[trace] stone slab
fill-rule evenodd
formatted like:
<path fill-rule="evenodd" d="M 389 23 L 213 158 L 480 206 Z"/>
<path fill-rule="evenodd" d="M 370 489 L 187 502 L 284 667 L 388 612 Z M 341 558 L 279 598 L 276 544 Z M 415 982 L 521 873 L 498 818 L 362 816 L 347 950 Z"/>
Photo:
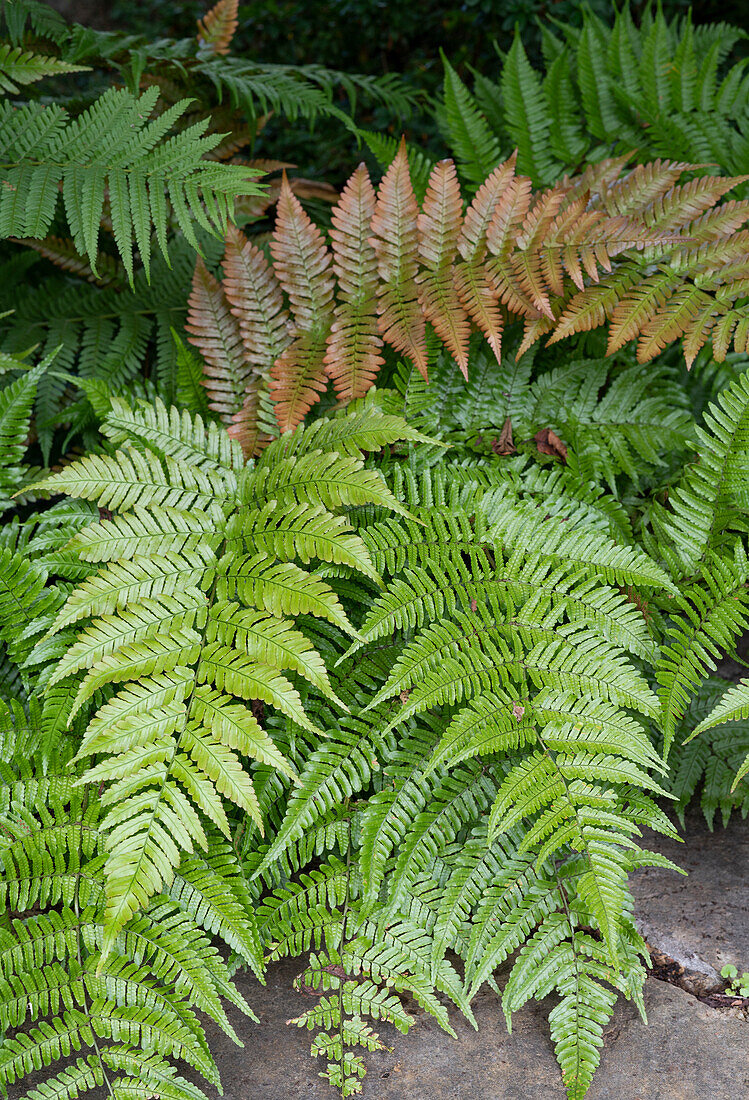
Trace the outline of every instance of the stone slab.
<path fill-rule="evenodd" d="M 666 937 L 719 971 L 728 962 L 743 970 L 749 970 L 749 822 L 734 814 L 728 827 L 716 826 L 715 832 L 710 832 L 700 812 L 687 815 L 683 843 L 652 835 L 646 838 L 644 845 L 659 851 L 689 872 L 686 877 L 667 870 L 649 868 L 632 875 L 631 886 L 636 904 L 636 914 L 647 930 L 657 930 L 661 937 Z M 676 952 L 667 948 L 660 948 L 673 956 Z"/>
<path fill-rule="evenodd" d="M 362 1100 L 547 1100 L 564 1100 L 565 1094 L 549 1037 L 545 1013 L 550 1005 L 532 1006 L 516 1016 L 512 1035 L 508 1035 L 496 997 L 487 991 L 477 998 L 474 1006 L 479 1028 L 478 1033 L 458 1017 L 453 1020 L 458 1039 L 447 1036 L 430 1017 L 421 1017 L 406 1037 L 383 1027 L 380 1033 L 392 1048 L 389 1052 L 366 1055 L 369 1068 Z M 749 1025 L 707 1007 L 679 988 L 651 979 L 645 984 L 649 1027 L 645 1027 L 630 1004 L 620 1003 L 607 1030 L 601 1064 L 588 1096 L 590 1100 L 732 1100 L 749 1095 Z M 242 1051 L 222 1035 L 213 1034 L 226 1100 L 334 1100 L 335 1092 L 316 1076 L 316 1068 L 308 1053 L 309 1033 L 286 1026 L 284 1021 L 310 1005 L 307 997 L 290 990 L 290 984 L 301 963 L 292 959 L 273 968 L 264 992 L 253 979 L 240 978 L 242 990 L 261 1017 L 260 1025 L 247 1024 L 236 1010 L 229 1015 L 248 1046 Z"/>

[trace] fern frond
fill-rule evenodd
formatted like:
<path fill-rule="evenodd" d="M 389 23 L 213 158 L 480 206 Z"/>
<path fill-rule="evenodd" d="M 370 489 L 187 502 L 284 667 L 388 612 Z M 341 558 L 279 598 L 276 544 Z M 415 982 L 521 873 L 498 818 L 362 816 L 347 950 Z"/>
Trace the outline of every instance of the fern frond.
<path fill-rule="evenodd" d="M 3 43 L 0 47 L 0 92 L 14 94 L 19 91 L 19 87 L 33 83 L 46 77 L 69 73 L 89 71 L 89 67 L 71 64 L 57 58 L 24 51 L 21 47 Z"/>
<path fill-rule="evenodd" d="M 238 0 L 218 0 L 202 19 L 198 20 L 198 41 L 201 47 L 207 48 L 214 54 L 223 55 L 228 53 L 231 41 L 236 31 L 238 24 Z"/>
<path fill-rule="evenodd" d="M 491 175 L 501 158 L 500 143 L 478 108 L 465 85 L 443 54 L 445 121 L 446 137 L 457 159 L 463 178 L 476 189 Z"/>
<path fill-rule="evenodd" d="M 419 304 L 419 295 L 416 279 L 418 271 L 418 233 L 417 226 L 418 208 L 410 178 L 406 147 L 403 141 L 380 186 L 371 225 L 372 243 L 377 259 L 380 282 L 378 293 L 379 331 L 387 344 L 410 357 L 425 378 L 427 374 L 427 362 L 424 320 Z"/>
<path fill-rule="evenodd" d="M 519 34 L 516 34 L 502 72 L 501 83 L 502 95 L 506 110 L 505 123 L 518 153 L 520 170 L 527 173 L 540 182 L 549 182 L 559 176 L 559 166 L 551 154 L 550 145 L 548 111 L 540 81 L 529 62 Z"/>
<path fill-rule="evenodd" d="M 341 399 L 352 400 L 361 397 L 372 384 L 383 361 L 380 351 L 382 340 L 378 334 L 376 314 L 377 272 L 377 257 L 368 233 L 375 211 L 375 195 L 365 166 L 361 164 L 347 183 L 331 216 L 333 226 L 331 233 L 334 272 L 338 281 L 339 298 L 327 346 L 325 361 L 327 371 Z"/>
<path fill-rule="evenodd" d="M 424 269 L 417 279 L 420 287 L 420 301 L 425 319 L 432 324 L 437 334 L 452 354 L 465 376 L 467 376 L 469 324 L 453 282 L 452 271 L 462 220 L 462 203 L 455 167 L 449 162 L 439 162 L 433 170 L 418 220 L 419 238 L 419 253 Z"/>
<path fill-rule="evenodd" d="M 188 307 L 187 331 L 190 342 L 199 349 L 206 363 L 204 384 L 208 392 L 210 408 L 218 412 L 225 424 L 239 411 L 250 374 L 243 351 L 243 344 L 238 321 L 229 309 L 229 305 L 220 284 L 199 259 L 196 266 Z"/>
<path fill-rule="evenodd" d="M 672 625 L 666 636 L 657 668 L 662 708 L 661 722 L 664 734 L 664 755 L 668 753 L 678 720 L 684 715 L 690 698 L 726 649 L 731 650 L 734 641 L 748 625 L 746 581 L 747 577 L 746 561 L 733 563 L 707 559 L 699 582 L 684 589 L 674 609 L 681 611 L 684 617 L 679 619 L 672 615 Z"/>
<path fill-rule="evenodd" d="M 334 590 L 295 563 L 322 559 L 376 577 L 365 546 L 339 511 L 343 505 L 371 503 L 399 512 L 402 508 L 376 472 L 365 469 L 357 447 L 411 433 L 397 418 L 383 418 L 363 432 L 360 417 L 329 432 L 309 431 L 310 438 L 326 448 L 269 451 L 262 467 L 243 470 L 239 450 L 216 426 L 159 405 L 131 410 L 116 401 L 103 430 L 113 441 L 129 445 L 129 451 L 83 459 L 42 482 L 50 491 L 66 490 L 104 503 L 120 513 L 80 530 L 72 542 L 84 558 L 104 565 L 74 590 L 50 627 L 50 637 L 86 618 L 75 640 L 50 671 L 49 687 L 81 677 L 69 713 L 74 716 L 84 707 L 89 720 L 78 757 L 98 756 L 82 781 L 103 786 L 106 906 L 100 968 L 107 964 L 122 929 L 184 872 L 184 857 L 210 848 L 205 820 L 229 836 L 225 801 L 241 808 L 262 833 L 265 816 L 245 759 L 295 780 L 295 767 L 246 704 L 267 703 L 302 729 L 316 733 L 295 682 L 304 681 L 345 710 L 332 685 L 321 656 L 289 616 L 313 613 L 353 632 Z M 91 699 L 111 684 L 120 688 L 90 715 Z M 272 858 L 298 835 L 293 829 L 276 837 Z"/>
<path fill-rule="evenodd" d="M 278 217 L 272 247 L 279 282 L 289 296 L 294 316 L 294 339 L 276 360 L 271 371 L 271 392 L 275 401 L 276 416 L 282 431 L 295 427 L 318 399 L 323 389 L 325 344 L 333 317 L 333 281 L 325 273 L 330 261 L 319 230 L 312 223 L 288 185 L 285 178 L 278 204 Z"/>
<path fill-rule="evenodd" d="M 151 234 L 154 230 L 162 253 L 167 256 L 167 195 L 175 218 L 186 239 L 197 248 L 192 219 L 209 230 L 222 231 L 230 213 L 230 202 L 236 197 L 257 192 L 253 172 L 243 167 L 206 163 L 201 158 L 217 144 L 217 139 L 205 135 L 207 120 L 166 139 L 168 132 L 187 109 L 184 101 L 164 111 L 158 118 L 148 121 L 156 105 L 159 90 L 154 86 L 139 97 L 115 88 L 106 92 L 83 114 L 72 121 L 63 109 L 34 103 L 14 109 L 8 104 L 0 105 L 3 132 L 6 185 L 0 211 L 0 232 L 5 236 L 42 238 L 48 235 L 58 202 L 59 185 L 72 238 L 78 252 L 87 257 L 95 275 L 101 217 L 106 191 L 109 195 L 114 238 L 128 274 L 133 279 L 133 241 L 148 273 L 151 250 Z"/>
<path fill-rule="evenodd" d="M 742 530 L 740 515 L 747 504 L 741 471 L 749 445 L 749 379 L 742 373 L 721 392 L 716 401 L 711 403 L 705 417 L 705 428 L 697 427 L 699 458 L 685 473 L 669 495 L 669 511 L 657 510 L 653 515 L 654 527 L 662 543 L 673 546 L 681 568 L 690 575 L 709 559 L 710 551 L 720 550 L 730 539 L 731 528 Z"/>

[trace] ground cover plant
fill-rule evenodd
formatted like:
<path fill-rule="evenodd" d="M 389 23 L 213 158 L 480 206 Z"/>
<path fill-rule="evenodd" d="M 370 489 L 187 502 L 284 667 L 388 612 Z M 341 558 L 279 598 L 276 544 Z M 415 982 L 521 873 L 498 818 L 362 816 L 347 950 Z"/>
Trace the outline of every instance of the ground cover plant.
<path fill-rule="evenodd" d="M 333 1096 L 359 1094 L 383 1024 L 408 1031 L 410 998 L 448 1030 L 488 983 L 508 1021 L 530 999 L 556 994 L 548 1024 L 569 1098 L 586 1095 L 618 995 L 641 1009 L 649 955 L 635 924 L 628 875 L 642 866 L 676 866 L 642 844 L 644 827 L 675 837 L 677 818 L 698 791 L 709 823 L 749 811 L 749 686 L 714 675 L 749 625 L 749 413 L 746 176 L 719 175 L 675 155 L 594 157 L 545 182 L 522 170 L 522 149 L 471 175 L 460 158 L 431 165 L 395 139 L 378 146 L 388 164 L 379 183 L 360 165 L 321 216 L 308 191 L 280 173 L 269 217 L 269 182 L 220 128 L 240 125 L 215 106 L 201 117 L 148 68 L 165 54 L 172 76 L 199 81 L 203 59 L 220 73 L 236 22 L 236 4 L 219 0 L 188 46 L 117 42 L 117 72 L 132 84 L 103 90 L 69 67 L 108 56 L 98 36 L 64 28 L 44 4 L 7 5 L 8 46 L 0 61 L 7 97 L 0 227 L 8 239 L 5 278 L 27 278 L 0 355 L 0 642 L 0 895 L 0 1081 L 31 1100 L 96 1095 L 197 1100 L 220 1076 L 198 1012 L 234 1036 L 225 1004 L 253 1013 L 232 979 L 245 966 L 260 977 L 281 957 L 306 955 L 297 983 L 316 999 L 292 1025 L 306 1028 Z M 82 80 L 80 98 L 23 97 L 35 79 Z M 62 264 L 62 273 L 30 282 L 38 254 Z M 311 77 L 278 72 L 279 96 Z"/>

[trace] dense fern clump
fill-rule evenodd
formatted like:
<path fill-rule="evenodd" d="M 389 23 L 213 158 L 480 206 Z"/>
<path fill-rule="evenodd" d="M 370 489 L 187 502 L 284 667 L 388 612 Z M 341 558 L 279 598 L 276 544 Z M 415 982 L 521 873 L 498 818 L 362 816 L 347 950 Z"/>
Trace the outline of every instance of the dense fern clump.
<path fill-rule="evenodd" d="M 388 167 L 377 188 L 361 165 L 338 195 L 291 177 L 251 181 L 285 167 L 241 158 L 270 108 L 306 118 L 343 115 L 331 88 L 397 98 L 397 87 L 317 70 L 272 69 L 229 55 L 239 5 L 218 0 L 188 41 L 147 44 L 68 27 L 37 0 L 19 0 L 4 11 L 9 43 L 0 53 L 0 83 L 6 102 L 11 184 L 0 198 L 1 287 L 13 287 L 0 363 L 0 883 L 0 1084 L 22 1087 L 33 1070 L 47 1074 L 27 1098 L 70 1100 L 87 1093 L 195 1100 L 220 1082 L 199 1013 L 233 1037 L 227 1002 L 253 1017 L 231 976 L 303 954 L 297 985 L 314 999 L 289 1025 L 307 1029 L 332 1095 L 360 1094 L 368 1052 L 384 1048 L 383 1024 L 408 1032 L 413 1000 L 448 1033 L 486 983 L 497 992 L 508 1026 L 527 1000 L 555 996 L 549 1026 L 569 1100 L 583 1100 L 598 1064 L 604 1031 L 620 993 L 643 1011 L 648 950 L 637 929 L 627 876 L 642 866 L 678 867 L 643 845 L 644 828 L 676 837 L 674 822 L 697 792 L 709 824 L 749 810 L 749 685 L 715 675 L 749 627 L 749 401 L 745 200 L 725 197 L 746 178 L 697 174 L 691 152 L 632 166 L 612 145 L 627 141 L 623 74 L 684 112 L 708 96 L 731 34 L 652 18 L 637 32 L 625 12 L 609 32 L 588 15 L 578 38 L 544 38 L 554 64 L 542 88 L 517 42 L 503 69 L 502 106 L 523 130 L 512 155 L 486 121 L 492 88 L 479 77 L 477 104 L 446 62 L 445 116 L 458 163 L 431 159 L 380 133 L 365 140 Z M 58 108 L 32 96 L 38 81 L 76 78 L 82 91 Z M 122 88 L 89 87 L 83 64 L 123 75 Z M 599 111 L 593 148 L 576 120 L 578 87 L 584 112 Z M 18 293 L 17 283 L 50 260 L 62 271 Z M 714 100 L 728 105 L 744 79 L 732 69 Z M 210 87 L 224 99 L 187 105 L 184 92 Z M 668 77 L 662 63 L 670 40 L 679 40 Z"/>
<path fill-rule="evenodd" d="M 543 26 L 542 42 L 545 72 L 532 67 L 519 34 L 501 62 L 498 74 L 477 73 L 471 91 L 445 59 L 444 97 L 437 118 L 466 184 L 475 190 L 510 150 L 517 146 L 519 170 L 531 176 L 536 185 L 547 185 L 583 164 L 634 150 L 642 162 L 661 157 L 702 164 L 708 163 L 731 175 L 749 172 L 749 79 L 743 59 L 730 66 L 725 63 L 744 32 L 725 23 L 693 25 L 689 14 L 668 19 L 660 8 L 647 10 L 637 27 L 627 6 L 613 13 L 612 26 L 584 7 L 582 28 L 558 23 Z"/>
<path fill-rule="evenodd" d="M 355 1048 L 376 1049 L 381 1040 L 366 1018 L 408 1029 L 411 1021 L 397 995 L 407 991 L 450 1032 L 440 992 L 471 1020 L 470 1000 L 500 964 L 518 952 L 501 998 L 508 1021 L 529 997 L 561 996 L 549 1022 L 570 1097 L 583 1096 L 595 1068 L 616 989 L 640 1004 L 646 950 L 634 927 L 627 873 L 648 863 L 669 864 L 636 842 L 643 825 L 675 835 L 656 799 L 670 786 L 656 731 L 669 741 L 719 648 L 727 649 L 745 624 L 745 556 L 731 536 L 742 506 L 741 480 L 730 474 L 746 460 L 744 376 L 708 412 L 700 463 L 687 471 L 642 549 L 608 493 L 586 491 L 574 460 L 575 435 L 567 434 L 565 466 L 527 465 L 531 453 L 481 456 L 455 437 L 456 457 L 435 467 L 434 444 L 371 400 L 357 413 L 317 421 L 271 444 L 255 464 L 219 429 L 157 406 L 133 411 L 116 401 L 104 425 L 109 447 L 45 478 L 36 491 L 65 492 L 85 502 L 64 555 L 15 551 L 16 569 L 83 569 L 52 601 L 36 583 L 24 598 L 28 644 L 14 651 L 46 686 L 46 702 L 32 717 L 48 758 L 70 743 L 84 790 L 95 791 L 99 930 L 86 972 L 98 978 L 121 963 L 120 940 L 168 896 L 183 899 L 183 875 L 216 853 L 216 874 L 231 878 L 252 951 L 228 924 L 226 940 L 247 965 L 311 950 L 301 983 L 320 997 L 295 1023 L 317 1032 L 312 1051 L 328 1060 L 326 1076 L 348 1096 L 359 1090 L 365 1065 Z M 691 486 L 711 516 L 700 568 L 680 556 L 680 504 Z M 532 412 L 554 375 L 514 383 L 515 445 L 536 425 Z M 362 463 L 361 452 L 421 438 L 415 453 L 380 461 L 386 477 Z M 746 708 L 739 689 L 715 710 L 714 722 L 729 720 Z M 222 835 L 242 839 L 233 871 Z M 429 423 L 439 436 L 450 424 L 437 413 Z M 487 429 L 486 412 L 477 409 L 471 427 Z M 463 958 L 462 974 L 446 960 L 448 950 Z M 675 779 L 674 794 L 684 802 L 685 780 Z M 48 814 L 52 787 L 37 794 Z M 92 518 L 86 500 L 107 512 Z M 689 446 L 684 428 L 673 445 Z"/>

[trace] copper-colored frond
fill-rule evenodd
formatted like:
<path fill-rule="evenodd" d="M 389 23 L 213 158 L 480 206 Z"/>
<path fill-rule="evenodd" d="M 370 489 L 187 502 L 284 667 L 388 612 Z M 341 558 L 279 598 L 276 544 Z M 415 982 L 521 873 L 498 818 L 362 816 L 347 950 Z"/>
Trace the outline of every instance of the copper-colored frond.
<path fill-rule="evenodd" d="M 312 406 L 318 402 L 326 387 L 324 360 L 326 348 L 326 334 L 317 334 L 307 331 L 298 334 L 291 344 L 276 361 L 271 371 L 270 386 L 277 421 L 282 432 L 293 429 L 302 421 Z"/>
<path fill-rule="evenodd" d="M 504 320 L 497 293 L 483 265 L 463 262 L 456 265 L 453 272 L 455 290 L 464 308 L 471 319 L 485 336 L 498 362 L 501 362 L 501 345 Z"/>
<path fill-rule="evenodd" d="M 263 252 L 249 241 L 237 228 L 230 224 L 227 229 L 225 254 L 223 259 L 224 279 L 223 286 L 233 314 L 238 321 L 247 360 L 258 370 L 267 372 L 291 341 L 289 316 L 284 304 L 280 285 Z"/>
<path fill-rule="evenodd" d="M 334 259 L 333 267 L 338 283 L 339 298 L 325 356 L 325 366 L 339 396 L 346 401 L 362 397 L 373 383 L 383 361 L 380 351 L 382 344 L 377 325 L 377 259 L 370 238 L 370 227 L 375 208 L 375 194 L 366 168 L 362 163 L 348 181 L 332 214 L 331 239 Z"/>
<path fill-rule="evenodd" d="M 517 150 L 503 164 L 498 165 L 477 191 L 465 214 L 462 227 L 457 242 L 457 249 L 465 261 L 482 259 L 486 251 L 486 234 L 497 204 L 514 176 L 517 157 Z"/>
<path fill-rule="evenodd" d="M 463 374 L 467 377 L 468 357 L 469 321 L 456 290 L 453 275 L 453 265 L 462 224 L 462 200 L 456 170 L 452 161 L 443 160 L 433 168 L 418 221 L 419 239 L 419 252 L 424 269 L 416 280 L 420 288 L 420 301 L 424 315 L 457 362 Z"/>
<path fill-rule="evenodd" d="M 188 316 L 186 326 L 189 341 L 200 350 L 204 360 L 205 385 L 209 396 L 209 406 L 220 414 L 226 423 L 241 406 L 246 385 L 251 373 L 251 367 L 245 358 L 238 321 L 232 314 L 222 286 L 207 269 L 201 258 L 197 260 L 188 307 Z"/>
<path fill-rule="evenodd" d="M 217 2 L 198 23 L 198 40 L 200 44 L 210 47 L 214 54 L 223 55 L 228 53 L 230 44 L 238 25 L 238 0 L 217 0 Z"/>
<path fill-rule="evenodd" d="M 639 335 L 643 328 L 658 312 L 660 308 L 677 291 L 680 281 L 676 274 L 666 275 L 662 272 L 658 272 L 648 278 L 637 283 L 616 305 L 611 316 L 607 352 L 612 353 Z"/>
<path fill-rule="evenodd" d="M 499 296 L 483 264 L 487 249 L 486 235 L 497 205 L 514 177 L 517 155 L 515 151 L 506 162 L 496 168 L 478 190 L 466 212 L 456 248 L 462 258 L 456 261 L 453 274 L 455 289 L 462 304 L 471 319 L 485 336 L 497 359 L 501 362 L 501 343 L 504 320 L 499 304 Z"/>
<path fill-rule="evenodd" d="M 426 379 L 427 373 L 427 357 L 424 318 L 420 304 L 416 276 L 418 272 L 418 205 L 412 188 L 405 143 L 404 139 L 380 185 L 371 226 L 373 235 L 371 241 L 377 257 L 380 282 L 378 297 L 379 329 L 384 339 L 396 350 L 409 356 Z"/>
<path fill-rule="evenodd" d="M 735 329 L 741 318 L 741 314 L 736 310 L 730 309 L 721 316 L 716 322 L 712 333 L 713 354 L 716 361 L 721 362 L 725 360 Z"/>
<path fill-rule="evenodd" d="M 513 260 L 517 247 L 517 241 L 529 210 L 532 198 L 532 184 L 528 177 L 514 177 L 508 184 L 500 197 L 487 230 L 487 243 L 490 254 L 486 260 L 486 269 L 493 288 L 510 311 L 535 319 L 542 312 L 527 292 L 523 280 L 519 279 L 518 272 Z"/>
<path fill-rule="evenodd" d="M 293 193 L 284 174 L 277 210 L 277 219 L 271 245 L 276 275 L 291 304 L 294 324 L 293 330 L 294 340 L 276 361 L 272 371 L 271 391 L 274 399 L 279 426 L 284 431 L 297 425 L 325 388 L 325 360 L 326 342 L 334 317 L 334 280 L 329 270 L 331 258 L 320 231 L 312 222 Z"/>
<path fill-rule="evenodd" d="M 512 177 L 500 195 L 487 230 L 487 243 L 490 251 L 494 257 L 504 260 L 512 251 L 531 204 L 532 194 L 532 183 L 528 177 Z"/>
<path fill-rule="evenodd" d="M 307 215 L 293 191 L 284 172 L 277 208 L 277 218 L 271 245 L 275 273 L 291 304 L 296 327 L 300 329 L 328 321 L 332 314 L 334 282 L 329 271 L 331 257 L 320 230 Z"/>

